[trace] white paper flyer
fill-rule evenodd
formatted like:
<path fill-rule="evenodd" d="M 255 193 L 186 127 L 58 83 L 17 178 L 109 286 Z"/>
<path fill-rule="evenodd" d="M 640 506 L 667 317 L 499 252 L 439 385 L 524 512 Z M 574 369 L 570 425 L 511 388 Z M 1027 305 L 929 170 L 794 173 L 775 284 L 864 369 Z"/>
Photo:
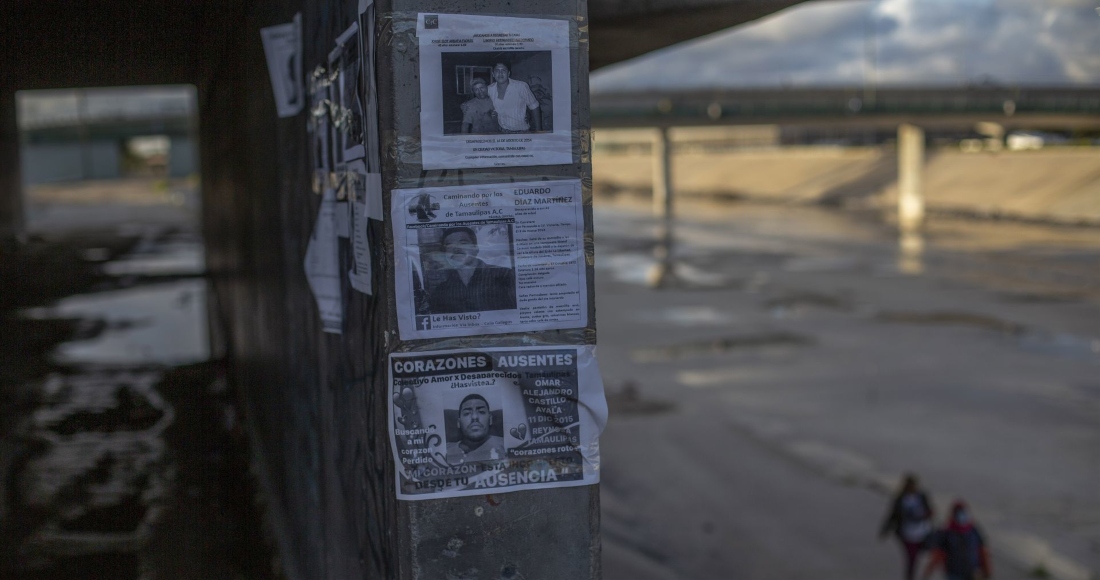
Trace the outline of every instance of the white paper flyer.
<path fill-rule="evenodd" d="M 280 118 L 295 116 L 302 111 L 305 101 L 301 52 L 301 13 L 295 15 L 292 22 L 261 29 L 261 35 L 277 109 L 277 113 Z"/>
<path fill-rule="evenodd" d="M 324 333 L 342 334 L 343 308 L 339 267 L 338 244 L 336 226 L 336 205 L 335 192 L 328 188 L 323 195 L 313 232 L 308 243 L 304 264 L 304 268 L 307 280 L 316 301 Z"/>
<path fill-rule="evenodd" d="M 400 338 L 405 340 L 586 327 L 588 320 L 586 269 L 583 240 L 584 224 L 580 180 L 565 180 L 393 190 L 391 216 L 395 252 L 395 288 Z"/>
<path fill-rule="evenodd" d="M 569 61 L 569 22 L 565 20 L 419 13 L 417 28 L 420 56 L 422 162 L 424 169 L 499 167 L 567 164 L 573 161 L 571 130 L 571 81 Z"/>
<path fill-rule="evenodd" d="M 397 467 L 396 479 L 398 499 L 413 500 L 491 494 L 530 489 L 585 485 L 599 483 L 599 435 L 607 421 L 607 406 L 593 346 L 555 346 L 515 348 L 481 348 L 390 355 L 390 416 L 391 446 Z"/>

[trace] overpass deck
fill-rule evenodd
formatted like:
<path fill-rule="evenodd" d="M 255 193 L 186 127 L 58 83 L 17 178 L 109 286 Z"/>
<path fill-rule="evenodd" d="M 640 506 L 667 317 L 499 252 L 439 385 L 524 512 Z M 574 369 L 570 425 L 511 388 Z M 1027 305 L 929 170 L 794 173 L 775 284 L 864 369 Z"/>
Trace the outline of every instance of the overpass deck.
<path fill-rule="evenodd" d="M 776 124 L 821 125 L 837 124 L 887 126 L 912 123 L 924 126 L 956 126 L 981 122 L 996 122 L 1008 128 L 1044 126 L 1064 128 L 1100 128 L 1100 91 L 1096 88 L 901 88 L 878 89 L 851 87 L 847 88 L 727 90 L 723 91 L 608 93 L 592 95 L 592 115 L 593 127 L 669 127 L 673 126 Z"/>

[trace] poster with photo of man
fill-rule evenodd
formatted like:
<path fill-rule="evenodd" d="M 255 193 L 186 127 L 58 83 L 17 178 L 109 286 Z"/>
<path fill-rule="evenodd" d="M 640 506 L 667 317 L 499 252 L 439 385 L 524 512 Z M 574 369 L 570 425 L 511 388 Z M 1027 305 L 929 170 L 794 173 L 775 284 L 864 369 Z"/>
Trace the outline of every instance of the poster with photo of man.
<path fill-rule="evenodd" d="M 573 161 L 571 130 L 571 83 L 569 65 L 569 20 L 478 16 L 448 14 L 420 14 L 418 22 L 421 76 L 421 128 L 422 162 L 425 169 L 495 167 L 567 164 Z"/>
<path fill-rule="evenodd" d="M 593 346 L 547 346 L 537 347 L 482 348 L 392 354 L 390 358 L 390 440 L 397 468 L 396 479 L 398 499 L 410 500 L 500 493 L 525 489 L 584 485 L 599 482 L 598 438 L 607 420 L 607 406 Z"/>
<path fill-rule="evenodd" d="M 391 220 L 395 250 L 395 288 L 400 336 L 404 340 L 573 328 L 587 325 L 586 263 L 583 242 L 583 210 L 580 181 L 565 180 L 393 190 L 391 201 Z"/>

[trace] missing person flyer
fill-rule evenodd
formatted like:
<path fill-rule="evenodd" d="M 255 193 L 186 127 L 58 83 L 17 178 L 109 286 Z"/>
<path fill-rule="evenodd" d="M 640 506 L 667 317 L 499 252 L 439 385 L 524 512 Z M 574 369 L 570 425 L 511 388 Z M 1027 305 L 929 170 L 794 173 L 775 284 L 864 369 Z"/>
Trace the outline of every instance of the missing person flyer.
<path fill-rule="evenodd" d="M 418 15 L 417 32 L 420 55 L 422 164 L 425 169 L 472 168 L 569 164 L 573 160 L 571 130 L 570 22 L 565 20 L 427 13 Z"/>
<path fill-rule="evenodd" d="M 390 415 L 391 445 L 397 467 L 396 482 L 398 499 L 414 500 L 490 494 L 529 489 L 586 485 L 599 482 L 598 436 L 607 422 L 607 406 L 593 346 L 489 348 L 396 354 L 390 355 Z"/>
<path fill-rule="evenodd" d="M 391 217 L 395 250 L 395 291 L 400 339 L 407 340 L 586 327 L 588 320 L 588 299 L 583 238 L 584 222 L 580 180 L 567 180 L 393 190 Z"/>

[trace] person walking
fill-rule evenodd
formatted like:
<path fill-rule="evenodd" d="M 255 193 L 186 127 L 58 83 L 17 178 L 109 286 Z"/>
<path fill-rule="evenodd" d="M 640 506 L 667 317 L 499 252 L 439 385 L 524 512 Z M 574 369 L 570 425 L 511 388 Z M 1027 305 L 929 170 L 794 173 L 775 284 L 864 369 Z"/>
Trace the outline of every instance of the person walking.
<path fill-rule="evenodd" d="M 928 580 L 936 568 L 942 566 L 947 580 L 990 580 L 991 574 L 988 553 L 984 538 L 965 503 L 957 500 L 952 506 L 947 525 L 930 536 L 928 544 L 932 554 L 922 578 Z"/>
<path fill-rule="evenodd" d="M 905 474 L 901 485 L 891 501 L 890 509 L 880 528 L 880 538 L 884 538 L 891 533 L 895 535 L 902 546 L 904 561 L 904 580 L 914 580 L 918 559 L 933 528 L 933 508 L 925 492 L 920 489 L 917 477 L 912 474 Z"/>

